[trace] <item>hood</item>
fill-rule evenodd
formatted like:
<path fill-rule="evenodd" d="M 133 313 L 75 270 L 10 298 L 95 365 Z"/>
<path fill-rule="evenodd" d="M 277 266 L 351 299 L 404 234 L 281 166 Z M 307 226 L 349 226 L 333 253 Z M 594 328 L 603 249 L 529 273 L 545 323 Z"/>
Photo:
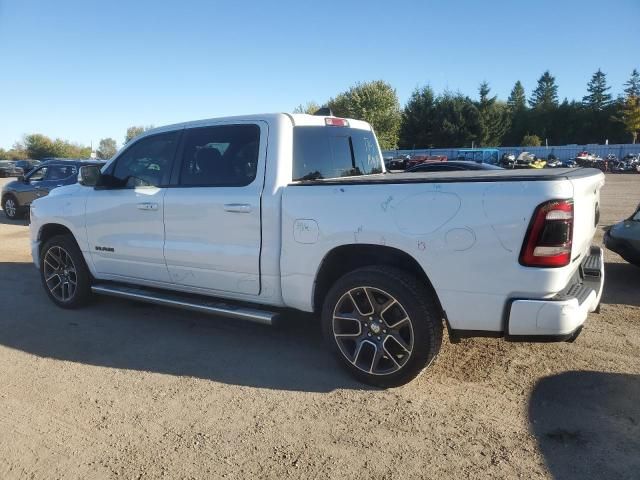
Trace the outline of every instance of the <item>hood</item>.
<path fill-rule="evenodd" d="M 18 184 L 22 183 L 16 180 L 14 180 L 4 185 L 1 190 L 3 192 L 7 191 L 12 190 L 16 187 L 14 186 L 20 185 Z"/>

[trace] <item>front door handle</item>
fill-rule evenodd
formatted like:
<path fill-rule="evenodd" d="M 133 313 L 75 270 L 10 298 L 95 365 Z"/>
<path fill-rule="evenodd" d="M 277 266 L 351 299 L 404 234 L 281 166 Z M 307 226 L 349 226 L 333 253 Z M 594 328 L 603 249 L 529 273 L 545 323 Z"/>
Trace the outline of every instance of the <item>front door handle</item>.
<path fill-rule="evenodd" d="M 224 204 L 224 210 L 228 212 L 239 213 L 249 213 L 253 210 L 250 204 L 236 203 L 231 203 L 229 204 Z"/>
<path fill-rule="evenodd" d="M 158 210 L 158 204 L 156 203 L 145 202 L 143 203 L 139 203 L 137 204 L 137 208 L 141 210 L 146 210 L 153 211 Z"/>

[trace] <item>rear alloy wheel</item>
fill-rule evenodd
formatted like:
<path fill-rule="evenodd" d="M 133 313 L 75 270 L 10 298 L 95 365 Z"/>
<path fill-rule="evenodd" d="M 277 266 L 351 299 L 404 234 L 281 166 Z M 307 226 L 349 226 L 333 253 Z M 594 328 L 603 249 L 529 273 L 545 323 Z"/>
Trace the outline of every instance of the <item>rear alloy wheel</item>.
<path fill-rule="evenodd" d="M 41 252 L 40 265 L 40 272 L 43 285 L 51 300 L 59 306 L 65 308 L 75 308 L 85 303 L 91 294 L 90 287 L 91 277 L 81 252 L 73 239 L 70 235 L 58 235 L 46 242 Z"/>
<path fill-rule="evenodd" d="M 335 340 L 342 354 L 350 363 L 363 372 L 374 375 L 384 375 L 400 370 L 410 357 L 413 350 L 414 340 L 412 321 L 400 303 L 390 294 L 377 288 L 369 287 L 357 287 L 345 293 L 339 300 L 334 310 L 332 327 Z"/>
<path fill-rule="evenodd" d="M 4 200 L 2 207 L 5 214 L 9 219 L 13 220 L 19 217 L 19 210 L 18 204 L 15 198 L 11 195 L 7 195 Z"/>
<path fill-rule="evenodd" d="M 361 381 L 375 386 L 390 387 L 402 385 L 416 377 L 438 354 L 442 337 L 442 317 L 429 290 L 414 277 L 404 271 L 389 267 L 366 267 L 351 272 L 342 277 L 329 292 L 323 310 L 323 324 L 327 338 L 343 366 Z"/>

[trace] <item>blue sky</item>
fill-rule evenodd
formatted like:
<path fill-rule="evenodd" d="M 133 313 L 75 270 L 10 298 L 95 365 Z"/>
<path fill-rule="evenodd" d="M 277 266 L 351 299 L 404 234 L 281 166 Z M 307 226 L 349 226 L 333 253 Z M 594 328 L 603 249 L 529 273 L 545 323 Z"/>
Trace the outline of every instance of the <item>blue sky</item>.
<path fill-rule="evenodd" d="M 311 99 L 320 103 L 359 81 L 383 79 L 395 86 L 402 105 L 415 87 L 429 83 L 437 92 L 447 89 L 475 96 L 479 82 L 488 80 L 494 92 L 505 99 L 516 80 L 522 80 L 528 96 L 541 73 L 548 68 L 557 78 L 560 97 L 581 99 L 591 73 L 601 67 L 617 95 L 633 68 L 640 68 L 640 1 L 484 1 L 317 1 L 126 1 L 60 0 L 54 1 L 0 0 L 0 147 L 8 148 L 26 133 L 40 133 L 96 146 L 100 138 L 111 136 L 121 143 L 127 126 L 170 123 L 234 114 L 287 111 Z"/>

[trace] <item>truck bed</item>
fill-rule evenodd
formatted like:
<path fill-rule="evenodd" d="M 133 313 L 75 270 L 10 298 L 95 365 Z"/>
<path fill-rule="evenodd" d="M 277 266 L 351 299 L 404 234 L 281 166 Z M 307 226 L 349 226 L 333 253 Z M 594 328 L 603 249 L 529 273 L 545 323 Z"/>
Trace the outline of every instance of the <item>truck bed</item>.
<path fill-rule="evenodd" d="M 293 182 L 289 185 L 346 185 L 424 183 L 455 183 L 478 182 L 503 182 L 526 181 L 550 181 L 564 179 L 575 179 L 587 177 L 600 173 L 600 170 L 589 168 L 552 168 L 547 169 L 515 169 L 493 170 L 475 170 L 448 172 L 442 172 L 386 173 L 325 179 L 309 180 Z"/>

